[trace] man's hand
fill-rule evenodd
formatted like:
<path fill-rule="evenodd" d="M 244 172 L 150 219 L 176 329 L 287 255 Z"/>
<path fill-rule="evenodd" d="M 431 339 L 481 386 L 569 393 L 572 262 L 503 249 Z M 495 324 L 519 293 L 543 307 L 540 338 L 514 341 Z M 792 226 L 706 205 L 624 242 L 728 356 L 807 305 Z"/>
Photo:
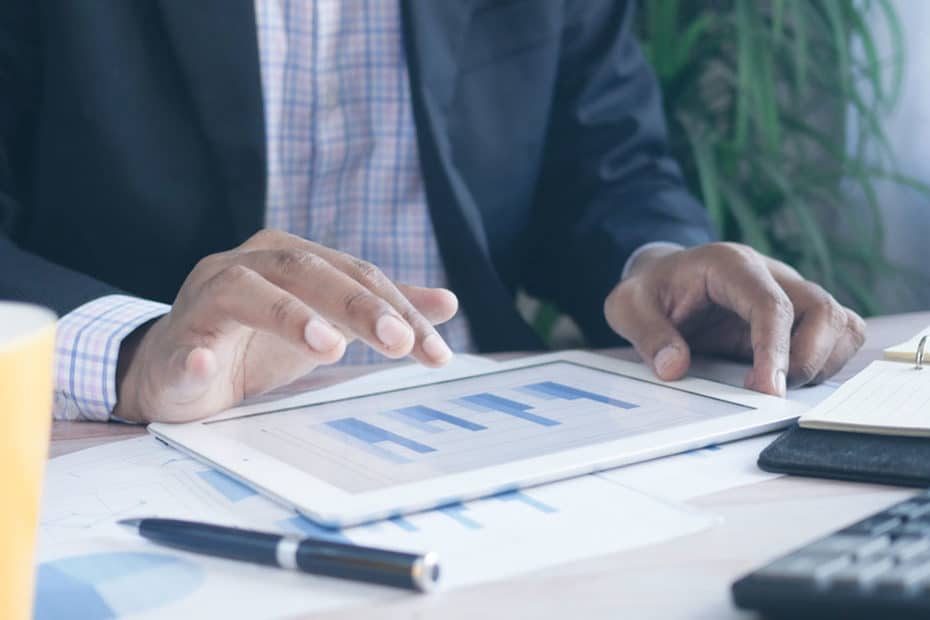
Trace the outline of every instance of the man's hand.
<path fill-rule="evenodd" d="M 819 286 L 802 278 L 795 270 L 778 261 L 763 256 L 746 246 L 728 243 L 717 243 L 686 250 L 655 248 L 638 257 L 627 276 L 610 294 L 605 303 L 605 316 L 613 329 L 632 343 L 645 362 L 664 380 L 680 379 L 688 371 L 691 351 L 751 360 L 754 365 L 744 381 L 747 388 L 779 396 L 785 395 L 786 383 L 793 386 L 822 381 L 837 372 L 864 343 L 864 321 L 854 312 L 842 306 Z"/>
<path fill-rule="evenodd" d="M 246 397 L 280 386 L 309 372 L 317 365 L 332 363 L 342 358 L 347 342 L 357 337 L 390 359 L 410 355 L 427 366 L 441 366 L 451 358 L 451 351 L 433 327 L 453 317 L 459 302 L 449 290 L 396 285 L 371 264 L 289 234 L 268 230 L 259 232 L 238 248 L 206 257 L 197 264 L 180 289 L 171 311 L 121 348 L 118 376 L 118 403 L 114 414 L 128 420 L 181 422 L 198 419 L 228 408 Z"/>

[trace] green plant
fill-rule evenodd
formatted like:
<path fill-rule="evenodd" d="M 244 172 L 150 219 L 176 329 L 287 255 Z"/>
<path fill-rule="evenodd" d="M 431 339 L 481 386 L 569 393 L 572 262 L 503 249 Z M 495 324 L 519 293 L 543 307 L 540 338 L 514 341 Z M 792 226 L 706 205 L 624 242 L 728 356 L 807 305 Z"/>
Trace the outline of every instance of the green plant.
<path fill-rule="evenodd" d="M 702 198 L 722 238 L 739 241 L 789 263 L 865 314 L 875 314 L 881 309 L 874 284 L 894 268 L 884 257 L 882 221 L 875 185 L 881 181 L 907 184 L 929 194 L 930 188 L 896 173 L 890 147 L 882 129 L 882 117 L 898 98 L 904 59 L 901 27 L 890 0 L 648 0 L 641 3 L 640 34 L 644 52 L 654 67 L 663 88 L 672 148 L 693 191 Z M 887 58 L 879 56 L 877 40 L 884 33 L 894 46 Z"/>

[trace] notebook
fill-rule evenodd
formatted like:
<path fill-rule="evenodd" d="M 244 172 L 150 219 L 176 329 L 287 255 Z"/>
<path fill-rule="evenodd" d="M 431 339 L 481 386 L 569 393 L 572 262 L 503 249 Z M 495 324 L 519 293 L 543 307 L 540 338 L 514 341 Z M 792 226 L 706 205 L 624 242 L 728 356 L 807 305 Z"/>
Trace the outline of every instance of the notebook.
<path fill-rule="evenodd" d="M 917 437 L 930 437 L 930 338 L 930 327 L 908 340 L 885 350 L 884 359 L 873 363 L 844 384 L 831 395 L 799 419 L 800 428 Z M 923 348 L 927 348 L 927 365 L 923 364 Z"/>

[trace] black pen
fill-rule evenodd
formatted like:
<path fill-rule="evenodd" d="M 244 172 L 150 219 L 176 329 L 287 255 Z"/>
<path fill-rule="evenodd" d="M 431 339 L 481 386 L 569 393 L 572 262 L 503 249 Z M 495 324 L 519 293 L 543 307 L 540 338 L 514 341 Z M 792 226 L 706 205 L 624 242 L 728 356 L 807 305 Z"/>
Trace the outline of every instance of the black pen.
<path fill-rule="evenodd" d="M 314 574 L 367 582 L 425 592 L 431 590 L 438 581 L 440 572 L 437 555 L 431 552 L 420 555 L 307 538 L 302 538 L 180 520 L 155 518 L 121 519 L 120 524 L 135 530 L 143 537 L 154 542 L 190 552 L 278 567 Z"/>

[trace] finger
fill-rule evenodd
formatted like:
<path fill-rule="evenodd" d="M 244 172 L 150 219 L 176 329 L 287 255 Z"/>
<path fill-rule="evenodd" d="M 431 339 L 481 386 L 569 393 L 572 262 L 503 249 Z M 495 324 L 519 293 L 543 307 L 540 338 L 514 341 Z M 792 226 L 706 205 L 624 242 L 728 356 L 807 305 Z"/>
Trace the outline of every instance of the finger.
<path fill-rule="evenodd" d="M 188 402 L 196 400 L 207 391 L 212 379 L 216 374 L 218 365 L 215 354 L 208 346 L 178 346 L 171 354 L 163 367 L 165 374 L 160 393 L 167 402 Z M 159 412 L 159 420 L 171 422 L 171 411 Z"/>
<path fill-rule="evenodd" d="M 435 367 L 445 365 L 451 358 L 453 353 L 433 325 L 406 296 L 381 270 L 371 263 L 331 249 L 321 247 L 320 254 L 335 267 L 340 269 L 353 279 L 376 295 L 390 303 L 413 329 L 415 337 L 415 343 L 411 353 L 414 358 L 425 365 Z"/>
<path fill-rule="evenodd" d="M 610 326 L 620 335 L 631 343 L 645 363 L 651 367 L 659 378 L 669 381 L 682 378 L 686 373 L 690 365 L 690 349 L 681 334 L 669 319 L 656 298 L 631 282 L 620 286 L 605 301 L 605 316 Z"/>
<path fill-rule="evenodd" d="M 368 262 L 297 236 L 277 231 L 263 231 L 253 236 L 246 245 L 252 248 L 275 249 L 299 249 L 321 257 L 376 295 L 391 304 L 414 333 L 413 347 L 410 351 L 414 358 L 428 366 L 441 366 L 448 362 L 452 355 L 451 350 L 433 326 L 434 322 L 426 318 L 419 310 L 380 269 Z"/>
<path fill-rule="evenodd" d="M 814 377 L 812 383 L 822 383 L 840 371 L 862 346 L 865 340 L 865 323 L 859 315 L 848 309 L 844 309 L 847 316 L 846 326 L 843 337 L 839 340 L 818 375 Z"/>
<path fill-rule="evenodd" d="M 290 248 L 281 250 L 261 250 L 242 253 L 237 260 L 257 272 L 274 284 L 290 292 L 329 321 L 361 339 L 384 355 L 395 359 L 410 354 L 415 341 L 413 329 L 391 304 L 319 256 L 299 249 Z"/>
<path fill-rule="evenodd" d="M 452 291 L 440 288 L 428 288 L 398 283 L 397 287 L 404 295 L 423 315 L 429 321 L 434 325 L 438 325 L 447 322 L 457 313 L 459 305 L 458 299 Z"/>
<path fill-rule="evenodd" d="M 208 333 L 222 328 L 223 323 L 230 322 L 275 335 L 322 363 L 332 363 L 342 357 L 346 343 L 342 334 L 293 294 L 275 285 L 253 270 L 241 265 L 232 265 L 221 271 L 206 282 L 202 290 L 202 299 L 207 301 L 199 305 L 190 318 L 191 326 L 196 333 Z"/>
<path fill-rule="evenodd" d="M 819 286 L 802 280 L 784 285 L 796 309 L 800 309 L 800 316 L 795 328 L 791 343 L 788 382 L 791 387 L 806 385 L 814 380 L 823 370 L 828 360 L 843 338 L 847 338 L 847 311 Z"/>
<path fill-rule="evenodd" d="M 707 291 L 713 301 L 735 312 L 750 325 L 750 337 L 753 353 L 753 367 L 746 378 L 745 384 L 747 388 L 783 397 L 786 391 L 793 312 L 791 301 L 766 268 L 763 262 L 739 252 L 728 256 L 724 265 L 708 274 Z"/>

